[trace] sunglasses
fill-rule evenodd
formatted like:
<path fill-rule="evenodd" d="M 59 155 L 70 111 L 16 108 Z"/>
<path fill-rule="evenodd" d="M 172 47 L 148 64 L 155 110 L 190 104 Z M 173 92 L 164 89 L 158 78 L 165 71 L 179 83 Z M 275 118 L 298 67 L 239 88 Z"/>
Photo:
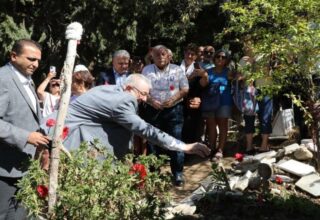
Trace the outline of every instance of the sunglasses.
<path fill-rule="evenodd" d="M 226 59 L 226 56 L 218 55 L 214 57 L 216 58 L 214 59 Z"/>
<path fill-rule="evenodd" d="M 60 86 L 60 84 L 56 83 L 50 85 L 51 87 Z"/>

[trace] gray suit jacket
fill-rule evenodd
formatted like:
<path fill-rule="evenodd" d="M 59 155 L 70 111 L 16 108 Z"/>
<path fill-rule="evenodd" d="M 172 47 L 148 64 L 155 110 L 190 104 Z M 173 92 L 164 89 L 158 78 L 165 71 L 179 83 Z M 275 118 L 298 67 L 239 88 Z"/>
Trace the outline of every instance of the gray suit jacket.
<path fill-rule="evenodd" d="M 69 129 L 69 134 L 64 142 L 64 146 L 69 150 L 78 148 L 81 142 L 86 141 L 92 141 L 97 138 L 107 149 L 117 157 L 121 158 L 129 152 L 130 143 L 133 133 L 140 136 L 144 137 L 154 144 L 169 148 L 178 141 L 174 138 L 147 123 L 137 115 L 138 104 L 136 98 L 130 94 L 123 91 L 120 87 L 112 85 L 103 85 L 93 88 L 84 94 L 78 97 L 74 102 L 70 104 L 65 122 L 65 124 Z M 56 118 L 56 113 L 47 118 Z M 45 125 L 45 120 L 43 125 Z"/>
<path fill-rule="evenodd" d="M 38 130 L 42 113 L 34 111 L 31 101 L 27 93 L 19 79 L 13 70 L 7 65 L 0 69 L 0 176 L 5 177 L 22 177 L 27 170 L 29 159 L 34 156 L 36 148 L 33 145 L 27 144 L 28 135 L 32 132 Z M 40 109 L 38 101 L 37 102 L 37 109 Z"/>

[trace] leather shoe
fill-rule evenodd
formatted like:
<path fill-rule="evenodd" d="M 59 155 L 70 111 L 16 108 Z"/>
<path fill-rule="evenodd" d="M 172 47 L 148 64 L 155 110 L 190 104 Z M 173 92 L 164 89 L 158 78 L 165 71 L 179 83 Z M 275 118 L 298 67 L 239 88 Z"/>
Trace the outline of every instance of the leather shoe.
<path fill-rule="evenodd" d="M 175 186 L 182 186 L 184 183 L 183 175 L 181 174 L 177 174 L 175 178 Z"/>

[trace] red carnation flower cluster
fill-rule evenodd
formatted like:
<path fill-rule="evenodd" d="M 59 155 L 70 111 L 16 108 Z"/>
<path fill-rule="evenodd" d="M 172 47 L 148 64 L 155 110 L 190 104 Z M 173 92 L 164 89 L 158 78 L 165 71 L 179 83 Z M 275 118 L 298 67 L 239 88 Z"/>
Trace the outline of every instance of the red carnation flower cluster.
<path fill-rule="evenodd" d="M 46 126 L 51 128 L 51 127 L 55 126 L 56 122 L 54 119 L 48 119 L 46 122 Z"/>
<path fill-rule="evenodd" d="M 63 141 L 68 135 L 69 133 L 69 128 L 65 126 L 63 129 L 63 130 L 61 137 Z"/>
<path fill-rule="evenodd" d="M 143 188 L 144 186 L 145 179 L 147 175 L 147 172 L 145 166 L 142 164 L 136 163 L 138 164 L 134 164 L 131 168 L 129 172 L 129 174 L 133 175 L 135 174 L 139 175 L 140 181 L 138 186 L 139 188 Z"/>
<path fill-rule="evenodd" d="M 46 198 L 48 195 L 48 187 L 44 185 L 38 185 L 36 188 L 38 195 L 40 198 Z"/>
<path fill-rule="evenodd" d="M 234 156 L 234 157 L 237 161 L 242 162 L 244 157 L 244 155 L 240 153 L 236 153 Z"/>
<path fill-rule="evenodd" d="M 51 127 L 55 126 L 56 124 L 56 120 L 52 119 L 48 119 L 46 122 L 46 126 L 49 127 L 49 135 L 50 135 L 50 131 Z M 69 129 L 66 125 L 63 129 L 61 136 L 62 141 L 63 140 L 68 136 L 69 133 Z M 54 135 L 52 134 L 51 134 L 52 137 Z"/>
<path fill-rule="evenodd" d="M 283 179 L 281 177 L 277 176 L 276 175 L 275 182 L 278 184 L 282 184 L 283 183 Z"/>

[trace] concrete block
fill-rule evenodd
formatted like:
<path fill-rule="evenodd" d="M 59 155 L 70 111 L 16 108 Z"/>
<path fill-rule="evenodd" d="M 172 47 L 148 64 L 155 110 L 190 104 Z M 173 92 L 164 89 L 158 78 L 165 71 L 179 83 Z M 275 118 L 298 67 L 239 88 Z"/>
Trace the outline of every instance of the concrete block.
<path fill-rule="evenodd" d="M 286 155 L 290 154 L 294 152 L 298 149 L 302 147 L 298 144 L 296 143 L 293 144 L 289 145 L 285 147 L 284 148 L 284 154 Z"/>
<path fill-rule="evenodd" d="M 295 185 L 304 191 L 305 191 L 312 195 L 316 197 L 319 197 L 320 195 L 320 178 L 318 173 L 316 173 L 314 174 L 308 175 L 303 177 L 297 181 Z"/>
<path fill-rule="evenodd" d="M 258 160 L 260 161 L 264 159 L 265 158 L 271 158 L 276 156 L 276 152 L 273 150 L 271 151 L 270 151 L 258 154 L 253 157 L 254 160 Z"/>
<path fill-rule="evenodd" d="M 300 162 L 292 159 L 291 160 L 285 161 L 286 162 L 282 161 L 278 162 L 277 167 L 285 171 L 296 175 L 301 177 L 315 172 L 315 168 L 311 166 Z"/>

